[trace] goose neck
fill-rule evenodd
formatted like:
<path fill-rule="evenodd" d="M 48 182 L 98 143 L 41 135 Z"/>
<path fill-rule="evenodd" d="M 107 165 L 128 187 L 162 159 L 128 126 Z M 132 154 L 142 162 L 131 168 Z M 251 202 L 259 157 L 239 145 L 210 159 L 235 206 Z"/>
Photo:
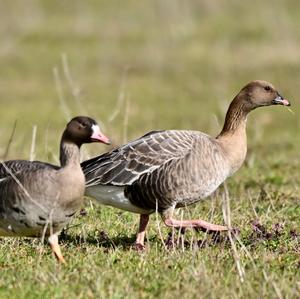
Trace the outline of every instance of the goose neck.
<path fill-rule="evenodd" d="M 244 104 L 239 101 L 235 99 L 231 104 L 226 115 L 224 126 L 221 132 L 217 137 L 217 141 L 220 145 L 224 152 L 230 164 L 231 174 L 232 174 L 239 169 L 245 159 L 247 151 L 247 143 L 246 128 L 247 116 L 250 111 Z"/>
<path fill-rule="evenodd" d="M 237 97 L 231 103 L 227 112 L 223 128 L 221 132 L 217 138 L 224 136 L 239 134 L 246 129 L 247 116 L 251 109 L 248 108 L 246 104 Z"/>
<path fill-rule="evenodd" d="M 62 167 L 73 166 L 79 166 L 80 168 L 80 150 L 79 146 L 74 143 L 63 140 L 62 141 L 60 147 L 60 162 Z"/>

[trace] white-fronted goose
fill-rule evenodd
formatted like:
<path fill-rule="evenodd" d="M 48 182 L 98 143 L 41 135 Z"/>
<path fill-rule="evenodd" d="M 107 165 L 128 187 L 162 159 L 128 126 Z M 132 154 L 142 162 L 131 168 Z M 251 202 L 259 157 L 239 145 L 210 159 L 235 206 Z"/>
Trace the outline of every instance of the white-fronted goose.
<path fill-rule="evenodd" d="M 246 122 L 248 113 L 255 108 L 272 105 L 290 105 L 288 101 L 282 97 L 270 83 L 256 80 L 249 83 L 240 91 L 230 104 L 222 131 L 216 138 L 197 131 L 171 130 L 150 132 L 140 138 L 103 155 L 81 163 L 86 179 L 86 194 L 96 199 L 102 204 L 110 205 L 125 210 L 141 214 L 139 231 L 137 236 L 136 245 L 143 248 L 145 231 L 149 218 L 149 214 L 158 211 L 162 216 L 164 223 L 171 227 L 191 227 L 214 231 L 226 231 L 227 227 L 208 223 L 202 220 L 177 220 L 173 218 L 173 212 L 175 208 L 183 207 L 196 202 L 208 196 L 217 189 L 222 182 L 240 168 L 245 158 L 247 150 L 246 129 Z"/>
<path fill-rule="evenodd" d="M 58 242 L 58 234 L 69 221 L 79 208 L 82 202 L 85 188 L 85 180 L 84 175 L 80 166 L 80 148 L 83 143 L 98 142 L 109 143 L 108 139 L 101 132 L 98 125 L 93 119 L 81 116 L 73 118 L 68 124 L 61 138 L 60 151 L 60 157 L 61 167 L 37 161 L 14 160 L 10 161 L 2 162 L 0 166 L 0 236 L 9 236 L 38 237 L 47 236 L 52 249 L 55 255 L 59 261 L 64 262 Z"/>

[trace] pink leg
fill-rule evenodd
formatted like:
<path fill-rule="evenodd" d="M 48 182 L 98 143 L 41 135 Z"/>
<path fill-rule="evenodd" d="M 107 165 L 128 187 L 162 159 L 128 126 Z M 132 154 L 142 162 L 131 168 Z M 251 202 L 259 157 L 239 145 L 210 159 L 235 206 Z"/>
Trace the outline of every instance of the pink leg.
<path fill-rule="evenodd" d="M 148 223 L 149 221 L 149 215 L 143 214 L 141 214 L 140 217 L 139 229 L 138 232 L 135 244 L 136 249 L 139 250 L 143 250 L 144 248 L 145 231 Z"/>
<path fill-rule="evenodd" d="M 200 219 L 198 220 L 177 220 L 170 217 L 166 218 L 164 220 L 165 225 L 170 226 L 168 227 L 183 228 L 190 228 L 201 229 L 204 231 L 226 231 L 229 229 L 225 226 L 224 226 L 213 224 L 210 223 Z"/>

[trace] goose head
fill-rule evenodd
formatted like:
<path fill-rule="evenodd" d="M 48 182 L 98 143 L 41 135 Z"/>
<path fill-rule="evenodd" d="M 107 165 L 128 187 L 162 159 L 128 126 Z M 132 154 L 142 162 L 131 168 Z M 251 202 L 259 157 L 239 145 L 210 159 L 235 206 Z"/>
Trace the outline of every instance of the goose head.
<path fill-rule="evenodd" d="M 242 101 L 245 107 L 249 111 L 263 106 L 278 105 L 290 106 L 290 102 L 286 99 L 281 96 L 280 94 L 272 84 L 268 82 L 260 80 L 256 80 L 247 84 L 240 92 L 237 97 L 241 101 Z"/>
<path fill-rule="evenodd" d="M 84 116 L 77 116 L 70 121 L 67 125 L 63 135 L 64 139 L 76 143 L 80 147 L 83 143 L 100 142 L 106 144 L 110 144 L 109 140 L 101 131 L 99 126 L 94 119 Z"/>

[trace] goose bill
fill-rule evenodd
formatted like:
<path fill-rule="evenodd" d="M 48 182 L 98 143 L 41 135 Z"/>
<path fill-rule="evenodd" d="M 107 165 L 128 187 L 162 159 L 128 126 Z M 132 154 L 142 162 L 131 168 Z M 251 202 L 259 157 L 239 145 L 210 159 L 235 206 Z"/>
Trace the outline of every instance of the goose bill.
<path fill-rule="evenodd" d="M 283 97 L 279 95 L 273 100 L 273 104 L 278 105 L 290 106 L 291 105 L 289 101 L 288 100 L 283 98 Z"/>
<path fill-rule="evenodd" d="M 105 144 L 110 144 L 110 140 L 102 133 L 98 125 L 93 125 L 92 128 L 93 134 L 92 132 L 91 139 L 92 141 L 97 142 L 101 142 Z"/>

